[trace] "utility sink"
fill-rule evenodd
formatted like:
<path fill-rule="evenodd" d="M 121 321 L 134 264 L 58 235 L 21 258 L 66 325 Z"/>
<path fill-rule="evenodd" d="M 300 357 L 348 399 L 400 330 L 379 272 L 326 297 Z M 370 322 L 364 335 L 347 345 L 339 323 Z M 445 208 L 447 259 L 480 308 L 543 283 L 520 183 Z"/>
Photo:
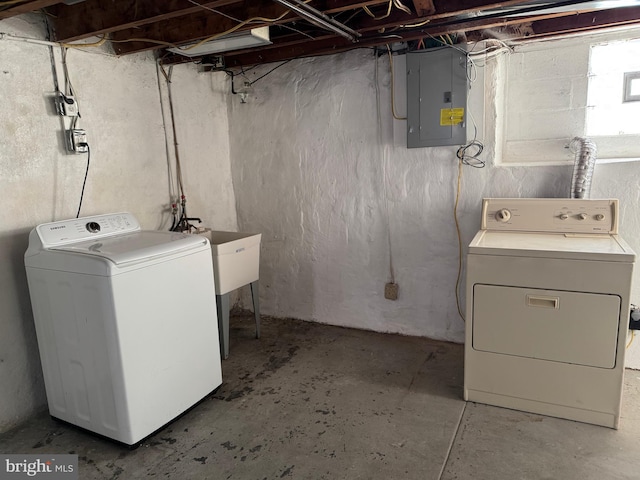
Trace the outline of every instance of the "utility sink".
<path fill-rule="evenodd" d="M 217 231 L 206 231 L 201 234 L 208 238 L 211 244 L 213 260 L 215 281 L 215 294 L 220 295 L 225 294 L 259 279 L 259 261 L 261 234 L 252 233 Z"/>
<path fill-rule="evenodd" d="M 259 261 L 261 234 L 257 233 L 251 233 L 216 231 L 205 231 L 200 234 L 206 236 L 211 244 L 215 282 L 216 303 L 218 316 L 219 337 L 221 354 L 224 359 L 228 358 L 229 352 L 229 324 L 230 292 L 243 286 L 249 284 L 251 289 L 256 327 L 256 338 L 260 338 L 259 281 Z"/>

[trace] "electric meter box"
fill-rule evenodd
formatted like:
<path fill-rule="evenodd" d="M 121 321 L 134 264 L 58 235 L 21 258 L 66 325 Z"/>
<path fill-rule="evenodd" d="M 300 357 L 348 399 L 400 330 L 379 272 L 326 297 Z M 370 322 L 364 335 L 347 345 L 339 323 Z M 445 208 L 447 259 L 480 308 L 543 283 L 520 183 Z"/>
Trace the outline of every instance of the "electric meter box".
<path fill-rule="evenodd" d="M 454 48 L 444 47 L 435 49 L 406 53 L 407 79 L 407 148 L 463 145 L 467 143 L 469 127 L 467 105 L 467 97 L 469 86 L 467 71 L 467 54 Z"/>

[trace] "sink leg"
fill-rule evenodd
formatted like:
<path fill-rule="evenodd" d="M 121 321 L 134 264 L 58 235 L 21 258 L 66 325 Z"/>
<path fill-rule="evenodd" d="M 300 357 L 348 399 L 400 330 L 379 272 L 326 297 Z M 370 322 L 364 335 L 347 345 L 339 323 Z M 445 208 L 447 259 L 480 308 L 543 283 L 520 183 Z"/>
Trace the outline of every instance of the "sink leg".
<path fill-rule="evenodd" d="M 220 351 L 222 359 L 227 359 L 229 355 L 229 293 L 220 295 L 216 295 L 216 301 L 218 321 L 219 335 Z"/>
<path fill-rule="evenodd" d="M 257 280 L 250 283 L 253 305 L 254 309 L 254 313 L 256 325 L 256 338 L 260 338 L 260 318 L 259 295 L 259 281 Z"/>

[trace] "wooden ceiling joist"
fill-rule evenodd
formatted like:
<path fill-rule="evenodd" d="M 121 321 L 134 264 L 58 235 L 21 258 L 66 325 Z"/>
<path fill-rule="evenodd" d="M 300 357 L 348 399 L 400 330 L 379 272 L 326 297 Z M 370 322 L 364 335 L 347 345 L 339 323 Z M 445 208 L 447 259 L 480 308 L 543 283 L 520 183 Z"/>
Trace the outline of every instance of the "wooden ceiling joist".
<path fill-rule="evenodd" d="M 114 50 L 121 55 L 157 48 L 158 45 L 151 42 L 129 42 L 125 40 L 136 38 L 143 38 L 176 45 L 188 41 L 198 41 L 211 36 L 223 33 L 236 26 L 237 22 L 220 15 L 201 9 L 198 12 L 177 18 L 168 19 L 144 26 L 115 32 L 111 36 L 114 40 Z M 217 9 L 232 17 L 243 20 L 255 17 L 261 17 L 273 19 L 280 17 L 287 9 L 271 0 L 252 1 L 248 6 L 233 6 Z M 330 9 L 324 11 L 329 14 L 342 12 L 348 7 L 364 5 L 379 5 L 387 0 L 370 0 L 366 3 L 359 0 L 343 0 L 336 12 Z M 281 20 L 268 24 L 278 25 L 301 19 L 292 13 Z M 239 30 L 246 30 L 267 24 L 262 22 L 245 25 Z"/>
<path fill-rule="evenodd" d="M 203 11 L 204 9 L 185 0 L 167 0 L 156 2 L 139 2 L 135 0 L 88 0 L 80 4 L 68 6 L 63 4 L 58 5 L 52 11 L 55 16 L 54 23 L 54 32 L 56 41 L 65 42 L 70 42 L 89 37 L 106 34 L 125 29 L 134 28 Z M 204 6 L 215 9 L 235 4 L 243 4 L 242 0 L 228 0 L 204 1 L 199 2 Z"/>
<path fill-rule="evenodd" d="M 431 16 L 432 20 L 454 16 L 470 14 L 484 10 L 490 10 L 500 8 L 519 6 L 523 6 L 531 1 L 529 0 L 508 0 L 499 2 L 483 0 L 434 0 L 435 13 Z"/>
<path fill-rule="evenodd" d="M 413 0 L 413 4 L 415 8 L 415 11 L 418 16 L 422 17 L 433 14 L 435 12 L 435 8 L 433 0 Z"/>
<path fill-rule="evenodd" d="M 578 14 L 570 17 L 563 17 L 550 19 L 538 20 L 531 22 L 530 34 L 525 38 L 535 38 L 562 35 L 590 31 L 597 29 L 620 27 L 627 25 L 636 24 L 640 18 L 640 7 L 628 7 L 626 8 L 604 10 Z M 526 37 L 519 37 L 514 36 L 512 40 L 519 40 Z"/>
<path fill-rule="evenodd" d="M 38 10 L 49 7 L 58 3 L 61 0 L 37 0 L 35 1 L 28 1 L 19 4 L 13 5 L 6 9 L 0 10 L 0 20 L 12 17 L 18 15 Z"/>
<path fill-rule="evenodd" d="M 378 35 L 372 32 L 364 36 L 357 44 L 356 48 L 363 48 L 383 45 L 388 43 L 422 39 L 430 36 L 437 37 L 445 34 L 458 33 L 467 33 L 482 30 L 499 29 L 524 24 L 532 24 L 531 19 L 524 17 L 514 17 L 510 18 L 487 18 L 451 24 L 445 21 L 441 25 L 429 23 L 418 29 L 400 29 Z M 295 58 L 336 53 L 354 48 L 353 44 L 341 38 L 334 37 L 317 41 L 310 41 L 290 42 L 284 48 L 277 44 L 246 52 L 231 53 L 225 56 L 226 65 L 231 67 L 238 66 L 249 66 L 255 64 L 282 61 Z M 545 19 L 532 23 L 556 21 L 559 29 L 567 20 L 576 16 L 572 12 L 546 14 Z M 630 13 L 623 19 L 618 11 L 617 18 L 618 24 L 628 22 L 630 17 L 638 13 Z M 585 14 L 584 22 L 594 21 L 593 14 Z"/>
<path fill-rule="evenodd" d="M 292 12 L 273 22 L 261 20 L 241 25 L 239 31 L 272 24 L 271 35 L 272 45 L 222 53 L 228 66 L 241 66 L 338 52 L 360 47 L 370 47 L 386 43 L 423 38 L 451 33 L 465 34 L 467 39 L 482 40 L 501 28 L 507 38 L 518 39 L 551 37 L 570 32 L 594 30 L 614 26 L 640 24 L 640 7 L 624 7 L 619 3 L 586 4 L 586 0 L 565 0 L 551 4 L 569 6 L 573 11 L 551 13 L 541 10 L 547 5 L 529 0 L 398 0 L 332 0 L 311 0 L 308 4 L 360 34 L 358 42 L 353 43 L 307 19 Z M 165 49 L 171 46 L 181 46 L 211 38 L 237 28 L 239 22 L 256 17 L 275 19 L 286 13 L 285 7 L 273 0 L 89 0 L 68 4 L 60 0 L 27 0 L 3 5 L 0 0 L 0 19 L 27 12 L 34 12 L 45 9 L 51 20 L 55 40 L 67 43 L 104 35 L 112 41 L 115 52 L 122 55 L 148 50 L 158 50 L 165 61 L 172 63 L 191 61 L 188 57 L 168 54 Z M 514 16 L 515 11 L 526 16 Z"/>
<path fill-rule="evenodd" d="M 111 37 L 114 41 L 114 50 L 121 55 L 152 49 L 158 47 L 155 43 L 138 41 L 132 42 L 127 40 L 135 38 L 149 39 L 174 45 L 183 44 L 185 40 L 194 41 L 223 33 L 237 26 L 239 23 L 227 17 L 210 12 L 201 10 L 195 13 L 178 18 L 156 22 L 139 28 L 123 30 L 112 33 Z M 245 8 L 221 8 L 220 10 L 231 17 L 238 18 L 238 15 L 248 18 L 260 16 L 267 18 L 276 18 L 287 12 L 285 8 L 269 0 L 254 1 L 252 6 Z M 258 24 L 250 24 L 239 30 L 245 30 L 259 26 Z"/>

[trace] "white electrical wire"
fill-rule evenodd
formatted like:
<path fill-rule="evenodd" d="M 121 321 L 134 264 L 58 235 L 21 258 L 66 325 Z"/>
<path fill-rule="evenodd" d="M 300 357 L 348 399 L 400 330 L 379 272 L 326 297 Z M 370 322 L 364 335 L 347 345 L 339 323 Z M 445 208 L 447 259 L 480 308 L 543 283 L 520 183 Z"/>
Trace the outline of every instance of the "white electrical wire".
<path fill-rule="evenodd" d="M 410 15 L 412 14 L 411 10 L 403 4 L 402 3 L 400 0 L 393 0 L 394 5 L 399 9 Z"/>
<path fill-rule="evenodd" d="M 7 40 L 21 42 L 29 43 L 38 45 L 51 46 L 57 46 L 61 45 L 57 42 L 54 42 L 42 40 L 19 36 L 4 32 L 0 32 L 0 40 Z"/>
<path fill-rule="evenodd" d="M 199 3 L 194 0 L 187 0 L 192 4 L 200 7 L 239 23 L 243 23 L 243 21 L 239 19 L 220 11 Z M 280 27 L 285 28 L 300 34 L 309 38 L 314 39 L 314 37 L 298 29 L 289 26 L 285 24 L 280 25 Z M 256 21 L 248 23 L 257 23 Z M 273 19 L 274 21 L 277 19 Z"/>
<path fill-rule="evenodd" d="M 382 170 L 383 192 L 387 231 L 387 236 L 389 255 L 389 265 L 390 283 L 395 284 L 395 272 L 393 264 L 392 245 L 390 221 L 389 204 L 387 189 L 387 182 L 386 161 L 388 154 L 387 145 L 383 146 L 382 161 Z M 380 109 L 381 104 L 380 99 L 378 55 L 376 53 L 375 58 L 375 75 L 376 103 L 376 110 L 378 135 L 378 139 L 381 144 L 383 143 L 382 138 L 383 129 L 382 128 L 382 117 Z"/>
<path fill-rule="evenodd" d="M 156 69 L 159 97 L 165 142 L 165 152 L 168 170 L 169 195 L 171 202 L 177 201 L 178 197 L 176 191 L 177 189 L 176 182 L 173 177 L 173 171 L 171 167 L 170 141 L 167 128 L 166 121 L 165 107 L 163 99 L 163 95 L 161 79 L 160 75 L 162 67 L 160 64 L 160 58 L 156 62 Z"/>

